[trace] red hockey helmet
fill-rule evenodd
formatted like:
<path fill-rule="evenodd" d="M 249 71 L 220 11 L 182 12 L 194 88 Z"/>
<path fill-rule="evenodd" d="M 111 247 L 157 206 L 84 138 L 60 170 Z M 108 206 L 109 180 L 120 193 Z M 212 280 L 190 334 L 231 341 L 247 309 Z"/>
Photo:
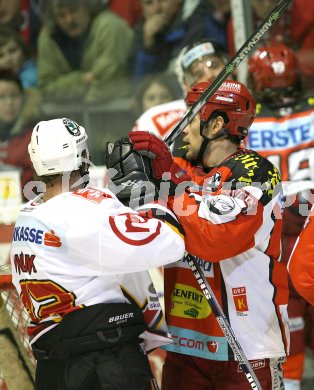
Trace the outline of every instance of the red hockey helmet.
<path fill-rule="evenodd" d="M 242 139 L 247 136 L 249 127 L 250 127 L 255 117 L 255 111 L 256 103 L 252 95 L 244 84 L 233 80 L 226 80 L 201 109 L 200 114 L 201 121 L 207 123 L 214 112 L 222 113 L 222 115 L 225 120 L 225 128 L 229 134 L 229 135 L 238 137 Z M 209 82 L 202 82 L 194 85 L 188 93 L 185 100 L 187 105 L 192 105 L 204 92 L 208 88 L 210 84 Z"/>
<path fill-rule="evenodd" d="M 275 46 L 264 46 L 257 49 L 249 59 L 248 64 L 248 68 L 252 82 L 252 87 L 257 94 L 266 90 L 295 88 L 299 88 L 300 80 L 300 74 L 298 61 L 292 49 L 283 44 L 279 44 Z"/>

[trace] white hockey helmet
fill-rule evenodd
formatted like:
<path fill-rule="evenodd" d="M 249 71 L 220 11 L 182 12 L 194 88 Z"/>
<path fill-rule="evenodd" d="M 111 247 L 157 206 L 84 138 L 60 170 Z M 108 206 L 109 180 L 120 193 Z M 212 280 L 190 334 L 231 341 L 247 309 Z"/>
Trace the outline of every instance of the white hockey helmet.
<path fill-rule="evenodd" d="M 85 129 L 72 120 L 67 118 L 60 118 L 39 122 L 34 128 L 32 132 L 31 141 L 28 147 L 28 151 L 35 170 L 38 176 L 43 176 L 59 174 L 65 172 L 70 172 L 79 169 L 82 164 L 82 153 L 85 149 L 87 155 L 85 159 L 89 160 L 89 155 L 87 141 L 87 135 Z"/>

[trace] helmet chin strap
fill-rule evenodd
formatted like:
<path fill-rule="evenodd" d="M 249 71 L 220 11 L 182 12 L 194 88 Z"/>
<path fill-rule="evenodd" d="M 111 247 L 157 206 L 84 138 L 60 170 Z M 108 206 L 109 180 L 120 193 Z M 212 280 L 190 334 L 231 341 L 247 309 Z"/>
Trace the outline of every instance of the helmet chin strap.
<path fill-rule="evenodd" d="M 217 134 L 212 137 L 205 137 L 203 133 L 203 129 L 205 126 L 207 122 L 201 121 L 200 124 L 200 135 L 202 136 L 203 140 L 199 151 L 197 157 L 193 162 L 196 165 L 200 163 L 202 163 L 204 154 L 208 144 L 213 141 L 218 139 L 228 134 L 228 132 L 226 128 L 221 129 Z"/>

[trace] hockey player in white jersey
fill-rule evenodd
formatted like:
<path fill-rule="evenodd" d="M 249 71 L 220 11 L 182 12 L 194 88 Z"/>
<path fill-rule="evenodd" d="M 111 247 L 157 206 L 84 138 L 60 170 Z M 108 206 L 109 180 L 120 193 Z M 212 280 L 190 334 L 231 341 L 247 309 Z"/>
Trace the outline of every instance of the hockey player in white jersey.
<path fill-rule="evenodd" d="M 209 82 L 217 77 L 229 60 L 228 54 L 223 47 L 214 41 L 204 39 L 189 45 L 183 48 L 177 60 L 176 69 L 177 76 L 182 89 L 183 95 L 182 99 L 155 106 L 149 109 L 140 116 L 134 124 L 133 131 L 149 131 L 162 137 L 165 137 L 186 112 L 186 106 L 184 98 L 188 91 L 195 83 L 205 81 Z M 183 155 L 180 150 L 181 143 L 179 137 L 173 148 L 174 155 L 179 156 Z"/>
<path fill-rule="evenodd" d="M 110 190 L 87 187 L 88 178 L 89 156 L 86 130 L 70 119 L 64 118 L 39 122 L 33 130 L 29 152 L 38 181 L 44 184 L 45 190 L 22 209 L 15 226 L 11 252 L 11 259 L 13 282 L 31 318 L 28 329 L 31 344 L 37 363 L 35 386 L 37 390 L 54 390 L 113 389 L 146 390 L 151 389 L 151 372 L 146 352 L 171 342 L 157 296 L 147 270 L 156 267 L 179 260 L 184 254 L 184 243 L 180 226 L 172 213 L 163 207 L 163 220 L 141 215 L 122 204 Z"/>

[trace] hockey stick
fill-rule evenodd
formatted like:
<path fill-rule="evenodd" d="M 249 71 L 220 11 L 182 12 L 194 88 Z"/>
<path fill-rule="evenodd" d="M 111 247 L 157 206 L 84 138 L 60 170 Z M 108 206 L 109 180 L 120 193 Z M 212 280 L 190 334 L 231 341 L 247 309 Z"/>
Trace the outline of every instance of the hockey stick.
<path fill-rule="evenodd" d="M 292 0 L 281 0 L 265 20 L 241 47 L 238 51 L 216 78 L 204 92 L 200 97 L 190 108 L 177 124 L 173 128 L 168 136 L 166 136 L 164 140 L 167 145 L 171 146 L 172 144 L 185 128 L 192 120 L 206 102 L 216 91 L 246 56 L 255 46 L 260 39 L 279 18 L 285 9 Z"/>
<path fill-rule="evenodd" d="M 187 254 L 187 260 L 189 265 L 201 289 L 213 312 L 224 334 L 236 358 L 239 362 L 241 368 L 247 379 L 250 384 L 251 388 L 255 390 L 263 390 L 248 360 L 228 321 L 223 312 L 221 307 L 202 270 L 191 255 Z"/>

